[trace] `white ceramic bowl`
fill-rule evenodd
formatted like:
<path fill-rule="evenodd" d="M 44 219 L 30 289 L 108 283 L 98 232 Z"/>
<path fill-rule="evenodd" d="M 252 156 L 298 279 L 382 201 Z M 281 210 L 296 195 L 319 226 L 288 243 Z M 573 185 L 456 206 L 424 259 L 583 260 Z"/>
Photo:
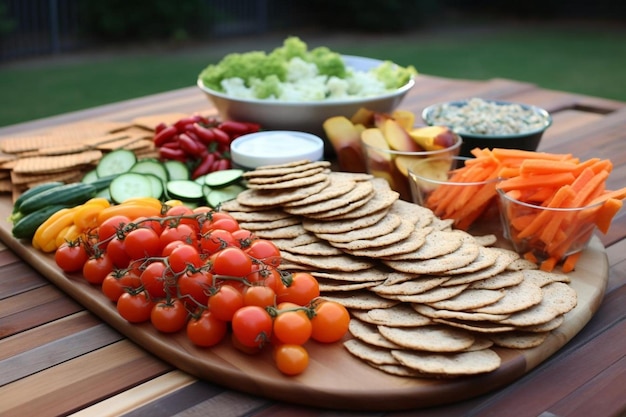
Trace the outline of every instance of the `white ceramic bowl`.
<path fill-rule="evenodd" d="M 241 120 L 259 123 L 263 130 L 282 130 L 303 131 L 323 136 L 323 122 L 327 119 L 334 116 L 341 116 L 352 117 L 360 107 L 364 107 L 379 112 L 390 112 L 397 108 L 405 96 L 416 83 L 413 79 L 397 90 L 380 96 L 342 100 L 310 101 L 306 102 L 280 101 L 235 98 L 208 88 L 198 78 L 197 85 L 213 103 L 217 109 L 221 118 L 227 120 Z M 366 71 L 381 64 L 383 61 L 371 58 L 343 55 L 346 65 L 358 70 Z"/>

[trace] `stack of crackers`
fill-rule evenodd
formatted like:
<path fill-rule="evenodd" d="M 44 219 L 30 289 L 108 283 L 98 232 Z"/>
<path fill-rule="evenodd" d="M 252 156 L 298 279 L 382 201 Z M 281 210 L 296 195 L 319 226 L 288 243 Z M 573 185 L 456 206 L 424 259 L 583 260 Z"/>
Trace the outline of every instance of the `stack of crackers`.
<path fill-rule="evenodd" d="M 259 237 L 270 239 L 281 248 L 283 269 L 308 271 L 318 279 L 323 297 L 340 303 L 351 311 L 350 338 L 343 344 L 351 354 L 376 368 L 394 375 L 422 377 L 454 377 L 495 371 L 502 363 L 496 348 L 524 349 L 539 346 L 564 320 L 564 315 L 577 305 L 577 296 L 565 274 L 544 272 L 509 249 L 498 247 L 496 235 L 475 236 L 452 228 L 452 222 L 437 218 L 429 209 L 401 200 L 384 179 L 375 178 L 367 174 L 332 172 L 328 161 L 299 161 L 293 163 L 261 167 L 245 174 L 249 188 L 234 200 L 224 203 L 222 208 Z"/>
<path fill-rule="evenodd" d="M 141 158 L 157 156 L 153 141 L 154 129 L 159 122 L 172 123 L 188 115 L 181 113 L 170 113 L 138 118 L 130 122 L 93 121 L 65 124 L 32 134 L 0 138 L 0 192 L 12 193 L 14 199 L 25 190 L 39 184 L 52 181 L 60 181 L 68 183 L 80 181 L 84 174 L 95 166 L 105 153 L 117 149 L 131 149 Z"/>

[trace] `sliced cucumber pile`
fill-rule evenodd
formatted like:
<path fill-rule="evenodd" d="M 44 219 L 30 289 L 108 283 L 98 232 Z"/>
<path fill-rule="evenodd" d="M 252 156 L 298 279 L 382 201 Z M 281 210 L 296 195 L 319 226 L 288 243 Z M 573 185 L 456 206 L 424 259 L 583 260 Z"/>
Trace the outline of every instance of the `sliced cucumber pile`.
<path fill-rule="evenodd" d="M 191 180 L 191 173 L 184 163 L 172 160 L 162 162 L 154 158 L 138 159 L 133 152 L 126 150 L 115 150 L 105 155 L 95 169 L 85 174 L 81 182 L 98 184 L 103 186 L 98 195 L 107 198 L 116 204 L 132 197 L 152 197 L 162 200 L 177 199 L 189 206 L 208 205 L 214 208 L 223 202 L 236 198 L 237 194 L 246 189 L 244 184 L 243 169 L 231 169 L 213 172 Z"/>

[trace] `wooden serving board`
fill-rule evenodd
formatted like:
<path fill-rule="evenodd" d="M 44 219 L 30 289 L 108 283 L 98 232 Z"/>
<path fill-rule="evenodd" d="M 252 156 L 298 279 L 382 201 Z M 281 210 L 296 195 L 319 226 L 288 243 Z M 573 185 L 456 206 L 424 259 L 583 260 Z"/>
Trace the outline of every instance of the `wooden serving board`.
<path fill-rule="evenodd" d="M 150 324 L 132 325 L 119 316 L 113 303 L 104 297 L 98 287 L 90 285 L 78 275 L 65 275 L 56 265 L 52 256 L 34 250 L 29 243 L 14 239 L 11 234 L 11 225 L 6 221 L 12 209 L 11 199 L 3 195 L 0 199 L 0 239 L 24 260 L 79 303 L 133 341 L 148 351 L 191 375 L 237 390 L 277 400 L 318 407 L 357 410 L 395 410 L 426 407 L 459 401 L 487 393 L 510 383 L 520 377 L 556 352 L 581 330 L 600 306 L 608 280 L 608 262 L 604 248 L 599 239 L 594 237 L 578 263 L 576 271 L 571 273 L 572 287 L 578 292 L 578 306 L 567 314 L 564 324 L 553 332 L 543 344 L 536 348 L 525 350 L 495 349 L 502 358 L 502 366 L 496 371 L 482 375 L 452 379 L 431 379 L 396 377 L 376 370 L 350 355 L 340 343 L 325 345 L 314 342 L 307 343 L 311 361 L 308 369 L 301 375 L 294 377 L 283 376 L 274 365 L 269 352 L 251 356 L 239 352 L 227 341 L 208 349 L 195 348 L 187 339 L 185 334 L 165 335 L 154 330 Z"/>

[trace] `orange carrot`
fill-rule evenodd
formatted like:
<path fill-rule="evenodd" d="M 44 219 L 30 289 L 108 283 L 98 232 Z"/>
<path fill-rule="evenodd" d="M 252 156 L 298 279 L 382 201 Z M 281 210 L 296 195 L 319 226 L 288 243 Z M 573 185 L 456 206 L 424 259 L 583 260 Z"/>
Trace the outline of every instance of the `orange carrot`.
<path fill-rule="evenodd" d="M 520 168 L 520 175 L 554 174 L 560 172 L 574 172 L 579 165 L 569 160 L 561 161 L 561 160 L 531 159 L 527 159 L 522 162 Z"/>
<path fill-rule="evenodd" d="M 568 184 L 574 181 L 575 177 L 571 173 L 567 172 L 568 173 L 546 174 L 534 175 L 526 177 L 522 176 L 506 179 L 499 183 L 498 188 L 503 190 L 520 189 L 547 187 L 557 187 Z"/>
<path fill-rule="evenodd" d="M 550 257 L 542 261 L 540 265 L 540 269 L 543 271 L 549 272 L 553 271 L 556 266 L 557 262 L 560 260 L 554 257 Z"/>
<path fill-rule="evenodd" d="M 533 221 L 523 230 L 518 235 L 519 238 L 525 238 L 535 234 L 551 220 L 555 212 L 548 210 L 543 210 L 534 216 Z M 558 190 L 548 205 L 549 208 L 556 208 L 561 207 L 562 202 L 574 194 L 570 186 L 564 186 Z"/>
<path fill-rule="evenodd" d="M 595 223 L 599 230 L 605 235 L 608 231 L 613 218 L 622 207 L 623 205 L 623 200 L 612 198 L 610 198 L 605 201 L 596 213 L 595 219 Z"/>
<path fill-rule="evenodd" d="M 576 265 L 582 254 L 582 251 L 580 251 L 567 256 L 567 257 L 563 263 L 562 268 L 562 272 L 567 273 L 572 272 L 575 268 Z"/>

